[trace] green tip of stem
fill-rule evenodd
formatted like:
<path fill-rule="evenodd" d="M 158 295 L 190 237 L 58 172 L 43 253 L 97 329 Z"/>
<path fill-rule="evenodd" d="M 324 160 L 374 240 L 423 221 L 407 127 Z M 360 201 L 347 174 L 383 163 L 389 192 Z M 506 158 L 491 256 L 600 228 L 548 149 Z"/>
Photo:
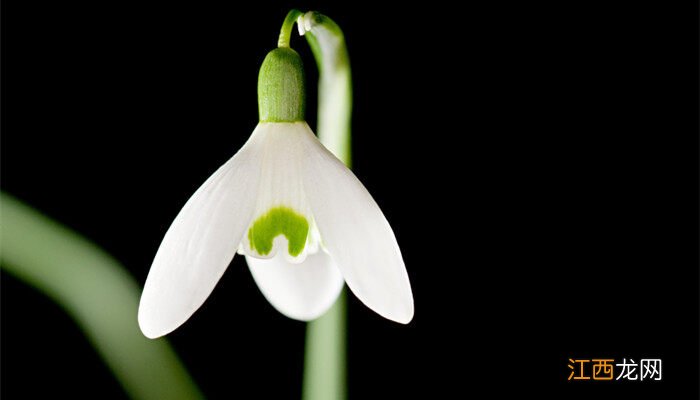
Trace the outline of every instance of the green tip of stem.
<path fill-rule="evenodd" d="M 298 17 L 303 15 L 303 13 L 296 9 L 291 9 L 288 13 L 282 25 L 278 41 L 278 47 L 283 48 L 289 48 L 290 46 L 291 33 L 294 25 L 298 18 Z"/>

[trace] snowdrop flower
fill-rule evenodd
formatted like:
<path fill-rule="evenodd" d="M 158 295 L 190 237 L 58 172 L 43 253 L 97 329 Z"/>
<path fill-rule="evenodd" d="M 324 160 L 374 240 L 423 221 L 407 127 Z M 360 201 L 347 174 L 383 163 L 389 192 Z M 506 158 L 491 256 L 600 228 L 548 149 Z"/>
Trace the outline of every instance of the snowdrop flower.
<path fill-rule="evenodd" d="M 354 294 L 367 306 L 385 318 L 405 324 L 412 319 L 414 310 L 411 288 L 403 260 L 392 229 L 375 201 L 351 171 L 321 144 L 304 120 L 305 97 L 303 69 L 300 56 L 291 48 L 282 46 L 270 52 L 262 63 L 258 86 L 260 121 L 245 145 L 195 192 L 172 223 L 157 252 L 145 284 L 139 307 L 138 320 L 143 333 L 151 339 L 170 333 L 187 320 L 205 301 L 237 252 L 244 255 L 253 277 L 265 297 L 281 313 L 291 318 L 306 321 L 319 317 L 333 305 L 345 281 Z"/>

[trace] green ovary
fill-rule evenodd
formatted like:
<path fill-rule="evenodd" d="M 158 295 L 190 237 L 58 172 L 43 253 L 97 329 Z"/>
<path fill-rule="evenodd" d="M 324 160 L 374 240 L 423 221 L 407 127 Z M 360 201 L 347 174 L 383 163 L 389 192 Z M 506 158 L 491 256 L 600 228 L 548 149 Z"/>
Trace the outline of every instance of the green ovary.
<path fill-rule="evenodd" d="M 251 249 L 255 250 L 258 254 L 263 255 L 269 254 L 273 246 L 273 239 L 279 235 L 283 235 L 287 238 L 288 244 L 288 252 L 291 256 L 296 257 L 301 253 L 305 246 L 309 228 L 309 224 L 306 218 L 287 207 L 280 206 L 271 209 L 255 221 L 249 229 L 248 234 Z"/>

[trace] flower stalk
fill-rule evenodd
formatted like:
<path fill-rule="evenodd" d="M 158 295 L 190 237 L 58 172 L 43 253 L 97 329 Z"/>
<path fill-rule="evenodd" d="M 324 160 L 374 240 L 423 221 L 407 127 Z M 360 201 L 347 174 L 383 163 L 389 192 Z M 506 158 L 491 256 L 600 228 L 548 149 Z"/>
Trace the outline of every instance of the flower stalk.
<path fill-rule="evenodd" d="M 351 166 L 350 128 L 352 104 L 351 79 L 349 59 L 343 34 L 338 25 L 329 18 L 316 12 L 308 12 L 298 17 L 297 21 L 300 34 L 305 36 L 315 58 L 319 72 L 319 89 L 317 133 L 321 142 L 345 164 Z M 346 375 L 346 354 L 347 350 L 346 335 L 347 326 L 346 295 L 343 290 L 331 309 L 321 317 L 307 324 L 303 390 L 303 400 L 342 399 L 347 398 Z M 288 15 L 284 25 L 291 16 L 297 15 L 293 9 Z"/>
<path fill-rule="evenodd" d="M 295 9 L 291 9 L 288 13 L 283 23 L 280 33 L 278 41 L 278 47 L 283 48 L 289 48 L 290 46 L 291 35 L 294 25 L 299 17 L 303 16 L 302 12 Z"/>

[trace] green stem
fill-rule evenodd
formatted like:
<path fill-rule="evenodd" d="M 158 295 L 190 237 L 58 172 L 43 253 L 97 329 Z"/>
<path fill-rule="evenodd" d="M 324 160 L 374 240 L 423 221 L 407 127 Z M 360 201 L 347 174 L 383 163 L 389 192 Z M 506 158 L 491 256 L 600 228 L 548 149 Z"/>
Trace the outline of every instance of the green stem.
<path fill-rule="evenodd" d="M 6 272 L 23 282 L 35 288 L 61 306 L 76 322 L 130 396 L 135 399 L 197 399 L 203 397 L 172 349 L 165 339 L 151 340 L 145 338 L 138 328 L 136 316 L 140 291 L 136 282 L 118 262 L 98 247 L 81 236 L 6 194 L 0 194 L 1 216 L 0 266 Z"/>
<path fill-rule="evenodd" d="M 305 26 L 311 30 L 304 29 L 305 35 L 315 57 L 319 71 L 319 89 L 318 136 L 325 146 L 349 167 L 351 165 L 350 128 L 351 105 L 352 101 L 349 59 L 342 31 L 331 19 L 315 12 L 309 12 L 304 15 Z M 344 290 L 334 305 L 326 314 L 307 325 L 303 389 L 303 400 L 341 400 L 347 398 L 346 369 L 346 315 L 346 296 Z"/>
<path fill-rule="evenodd" d="M 299 17 L 304 14 L 300 11 L 295 9 L 291 9 L 288 13 L 282 25 L 278 41 L 278 47 L 282 47 L 289 48 L 290 46 L 291 33 L 294 25 Z"/>
<path fill-rule="evenodd" d="M 304 15 L 305 21 L 310 21 L 311 29 L 304 34 L 313 53 L 319 70 L 319 91 L 317 132 L 320 139 L 328 149 L 349 167 L 351 167 L 351 124 L 352 102 L 352 84 L 350 63 L 344 36 L 339 26 L 328 17 L 316 12 L 309 12 Z"/>
<path fill-rule="evenodd" d="M 346 377 L 346 297 L 344 289 L 335 303 L 328 312 L 321 317 L 307 324 L 305 358 L 303 388 L 303 400 L 341 400 L 347 398 Z"/>

